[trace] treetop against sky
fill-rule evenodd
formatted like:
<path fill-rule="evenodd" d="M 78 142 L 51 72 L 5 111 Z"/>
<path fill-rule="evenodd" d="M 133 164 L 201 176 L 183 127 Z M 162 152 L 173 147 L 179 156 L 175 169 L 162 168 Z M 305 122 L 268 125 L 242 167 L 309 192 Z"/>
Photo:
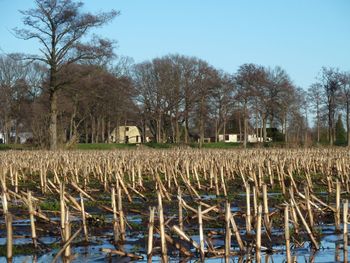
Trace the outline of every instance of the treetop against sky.
<path fill-rule="evenodd" d="M 85 10 L 93 13 L 100 11 L 119 10 L 122 14 L 108 25 L 100 29 L 94 30 L 97 35 L 118 41 L 118 47 L 115 53 L 132 57 L 138 62 L 171 53 L 176 53 L 199 57 L 207 61 L 216 67 L 231 73 L 237 70 L 238 66 L 244 63 L 255 63 L 272 67 L 279 65 L 286 69 L 296 85 L 306 88 L 314 81 L 322 66 L 337 67 L 343 70 L 350 70 L 350 55 L 349 51 L 350 41 L 350 1 L 344 0 L 327 1 L 311 0 L 307 1 L 299 0 L 280 1 L 276 0 L 257 1 L 205 0 L 187 0 L 167 1 L 157 0 L 143 1 L 131 0 L 125 1 L 103 0 L 83 1 Z M 18 10 L 26 10 L 34 6 L 34 0 L 0 0 L 0 8 L 1 12 L 0 21 L 0 52 L 4 53 L 19 52 L 36 54 L 38 50 L 37 42 L 19 40 L 13 34 L 12 29 L 16 27 L 22 27 L 21 16 Z"/>

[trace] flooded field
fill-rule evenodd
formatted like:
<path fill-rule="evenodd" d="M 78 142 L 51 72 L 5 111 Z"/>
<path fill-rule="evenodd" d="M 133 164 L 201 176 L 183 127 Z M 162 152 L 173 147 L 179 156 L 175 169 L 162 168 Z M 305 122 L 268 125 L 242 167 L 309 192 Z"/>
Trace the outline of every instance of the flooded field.
<path fill-rule="evenodd" d="M 64 152 L 0 152 L 1 203 L 0 218 L 0 262 L 155 262 L 344 262 L 348 261 L 347 233 L 350 163 L 349 153 L 345 150 L 336 149 L 283 150 L 160 150 Z"/>

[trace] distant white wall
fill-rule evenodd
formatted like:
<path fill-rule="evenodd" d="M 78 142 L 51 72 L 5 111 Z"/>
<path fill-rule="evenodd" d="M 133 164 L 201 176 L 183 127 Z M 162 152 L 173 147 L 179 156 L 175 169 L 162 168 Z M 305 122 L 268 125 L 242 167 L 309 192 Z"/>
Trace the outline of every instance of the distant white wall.
<path fill-rule="evenodd" d="M 238 137 L 239 137 L 238 134 L 226 134 L 224 139 L 224 135 L 222 134 L 220 134 L 219 137 L 219 141 L 222 142 L 235 142 L 233 143 L 239 142 Z M 263 137 L 258 137 L 254 134 L 252 135 L 248 135 L 247 140 L 250 144 L 251 143 L 263 142 Z M 273 140 L 269 137 L 268 136 L 266 141 L 271 141 Z"/>
<path fill-rule="evenodd" d="M 18 143 L 23 144 L 27 142 L 27 140 L 33 138 L 33 133 L 31 132 L 22 132 L 17 134 L 18 142 Z M 2 141 L 2 143 L 9 143 L 5 141 L 5 137 L 3 133 L 0 132 L 0 141 Z M 16 133 L 11 133 L 10 135 L 11 141 L 12 141 L 14 137 L 15 139 Z"/>
<path fill-rule="evenodd" d="M 238 142 L 238 138 L 237 134 L 227 134 L 224 136 L 223 134 L 219 134 L 219 141 L 222 142 Z"/>
<path fill-rule="evenodd" d="M 248 135 L 248 142 L 252 143 L 261 142 L 263 141 L 263 138 L 262 137 L 258 137 L 254 134 L 255 135 Z"/>
<path fill-rule="evenodd" d="M 20 144 L 26 143 L 28 139 L 32 139 L 33 137 L 33 133 L 29 132 L 21 132 L 23 133 L 18 133 L 18 136 L 17 134 L 19 141 Z"/>

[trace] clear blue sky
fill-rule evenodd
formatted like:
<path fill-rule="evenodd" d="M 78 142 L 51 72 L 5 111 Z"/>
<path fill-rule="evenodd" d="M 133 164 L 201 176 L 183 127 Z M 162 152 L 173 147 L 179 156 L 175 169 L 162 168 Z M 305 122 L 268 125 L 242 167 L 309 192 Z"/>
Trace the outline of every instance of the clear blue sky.
<path fill-rule="evenodd" d="M 296 85 L 307 88 L 315 79 L 322 66 L 338 67 L 342 70 L 350 71 L 350 0 L 185 0 L 85 0 L 85 9 L 92 12 L 97 11 L 107 11 L 113 8 L 120 11 L 121 15 L 105 28 L 94 31 L 100 35 L 118 41 L 117 54 L 130 56 L 137 62 L 172 53 L 176 53 L 198 57 L 204 59 L 217 68 L 233 73 L 242 63 L 255 63 L 273 67 L 278 65 L 286 69 Z M 21 27 L 21 17 L 17 10 L 23 10 L 33 6 L 33 0 L 0 0 L 0 52 L 13 52 L 36 53 L 38 48 L 37 44 L 16 39 L 11 33 L 11 29 L 17 26 Z"/>

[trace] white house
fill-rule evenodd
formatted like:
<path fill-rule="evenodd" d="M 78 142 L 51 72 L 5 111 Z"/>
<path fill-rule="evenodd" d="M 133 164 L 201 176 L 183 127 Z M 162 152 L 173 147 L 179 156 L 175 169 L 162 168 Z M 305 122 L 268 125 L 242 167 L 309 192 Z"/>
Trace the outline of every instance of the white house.
<path fill-rule="evenodd" d="M 238 137 L 240 137 L 236 134 L 225 134 L 225 137 L 223 134 L 219 134 L 219 137 L 218 135 L 219 142 L 228 142 L 226 143 L 233 142 L 238 142 Z"/>
<path fill-rule="evenodd" d="M 33 138 L 33 133 L 31 132 L 21 132 L 17 134 L 18 142 L 18 143 L 23 144 L 27 142 L 28 140 Z M 1 131 L 0 134 L 0 143 L 2 143 L 4 144 L 9 142 L 6 142 L 4 134 Z M 12 132 L 10 134 L 10 140 L 13 141 L 16 136 L 16 133 Z"/>
<path fill-rule="evenodd" d="M 111 134 L 110 140 L 115 143 L 142 143 L 142 135 L 140 129 L 136 126 L 119 126 L 119 128 L 114 129 Z M 147 136 L 147 131 L 146 130 L 146 139 L 145 137 L 146 142 L 150 142 L 150 138 L 151 137 Z"/>
<path fill-rule="evenodd" d="M 1 144 L 5 143 L 5 137 L 3 133 L 1 131 L 0 134 L 0 142 Z"/>
<path fill-rule="evenodd" d="M 263 142 L 263 137 L 257 137 L 256 134 L 252 134 L 254 135 L 248 135 L 247 141 L 251 143 L 262 142 Z"/>

